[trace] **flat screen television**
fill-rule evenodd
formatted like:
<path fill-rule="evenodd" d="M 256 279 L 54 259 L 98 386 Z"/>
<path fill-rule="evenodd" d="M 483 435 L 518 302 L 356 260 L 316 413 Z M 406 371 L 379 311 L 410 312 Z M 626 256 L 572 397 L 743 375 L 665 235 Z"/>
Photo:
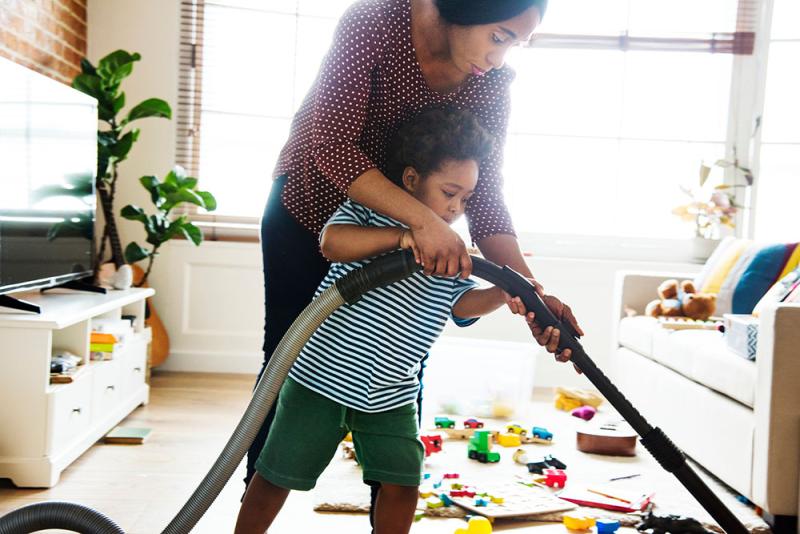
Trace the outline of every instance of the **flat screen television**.
<path fill-rule="evenodd" d="M 0 57 L 0 297 L 7 300 L 7 293 L 52 286 L 91 276 L 93 271 L 94 247 L 95 196 L 97 109 L 96 100 L 74 89 L 6 59 Z"/>

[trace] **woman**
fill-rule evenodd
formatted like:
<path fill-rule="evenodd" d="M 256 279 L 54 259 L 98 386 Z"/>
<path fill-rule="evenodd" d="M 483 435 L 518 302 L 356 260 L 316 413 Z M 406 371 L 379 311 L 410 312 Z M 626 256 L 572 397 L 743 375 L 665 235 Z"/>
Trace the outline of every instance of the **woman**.
<path fill-rule="evenodd" d="M 316 80 L 293 121 L 289 137 L 273 173 L 276 178 L 262 221 L 261 233 L 265 283 L 265 365 L 284 333 L 310 300 L 329 267 L 319 250 L 318 236 L 325 223 L 346 197 L 408 225 L 419 248 L 426 274 L 469 277 L 472 265 L 463 240 L 438 216 L 383 175 L 387 145 L 399 124 L 432 104 L 470 109 L 497 140 L 497 147 L 481 166 L 478 185 L 466 211 L 471 238 L 487 259 L 534 279 L 522 256 L 502 194 L 501 162 L 509 109 L 509 86 L 515 74 L 503 62 L 508 49 L 529 39 L 545 11 L 547 0 L 358 0 L 344 13 Z M 531 329 L 536 340 L 563 362 L 570 358 L 569 349 L 557 354 L 559 332 L 550 328 L 543 330 L 534 323 Z M 253 464 L 261 451 L 274 415 L 274 406 L 248 454 L 246 484 L 253 475 Z M 550 308 L 582 334 L 569 308 L 552 296 L 543 297 Z"/>

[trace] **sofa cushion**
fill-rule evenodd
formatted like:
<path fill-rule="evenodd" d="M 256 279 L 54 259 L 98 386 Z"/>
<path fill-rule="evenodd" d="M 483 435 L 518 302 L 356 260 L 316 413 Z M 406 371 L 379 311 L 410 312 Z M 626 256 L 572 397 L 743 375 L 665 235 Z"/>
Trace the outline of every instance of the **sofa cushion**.
<path fill-rule="evenodd" d="M 715 316 L 722 316 L 731 312 L 732 306 L 733 293 L 742 275 L 750 264 L 757 253 L 764 245 L 756 243 L 749 243 L 743 250 L 736 263 L 730 271 L 721 286 L 717 294 Z"/>
<path fill-rule="evenodd" d="M 796 245 L 777 244 L 762 248 L 755 256 L 742 275 L 733 293 L 732 308 L 731 312 L 735 314 L 751 314 L 756 304 L 778 278 L 792 258 Z"/>
<path fill-rule="evenodd" d="M 711 389 L 728 396 L 750 407 L 753 406 L 756 382 L 756 362 L 745 360 L 729 350 L 720 332 L 705 330 L 671 330 L 660 327 L 656 318 L 642 316 L 622 318 L 619 327 L 619 344 L 671 369 Z"/>
<path fill-rule="evenodd" d="M 739 357 L 728 348 L 721 332 L 706 330 L 687 330 L 669 331 L 664 329 L 653 337 L 653 359 L 695 381 L 732 398 L 750 407 L 754 404 L 756 381 L 756 363 Z"/>
<path fill-rule="evenodd" d="M 648 357 L 651 357 L 652 351 L 653 336 L 656 329 L 661 329 L 656 318 L 647 316 L 624 317 L 619 323 L 618 338 L 619 344 Z"/>

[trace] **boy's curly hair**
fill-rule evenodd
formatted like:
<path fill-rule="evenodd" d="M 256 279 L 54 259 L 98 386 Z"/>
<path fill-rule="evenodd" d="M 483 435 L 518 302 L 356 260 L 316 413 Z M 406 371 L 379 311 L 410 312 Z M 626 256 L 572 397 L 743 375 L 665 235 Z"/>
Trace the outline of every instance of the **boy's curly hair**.
<path fill-rule="evenodd" d="M 458 161 L 473 160 L 479 163 L 489 155 L 494 146 L 494 139 L 480 123 L 471 111 L 452 108 L 428 108 L 401 125 L 389 146 L 386 175 L 394 183 L 402 187 L 402 175 L 405 167 L 412 167 L 424 178 L 439 169 L 444 161 L 450 159 Z"/>

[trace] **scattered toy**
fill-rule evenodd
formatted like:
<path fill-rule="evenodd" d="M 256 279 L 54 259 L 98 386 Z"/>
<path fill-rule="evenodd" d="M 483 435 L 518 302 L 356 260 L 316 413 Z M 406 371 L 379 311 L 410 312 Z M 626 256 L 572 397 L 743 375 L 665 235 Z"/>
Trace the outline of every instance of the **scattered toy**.
<path fill-rule="evenodd" d="M 420 440 L 423 442 L 425 450 L 425 456 L 428 457 L 432 454 L 442 451 L 442 436 L 435 434 L 425 435 L 420 436 Z"/>
<path fill-rule="evenodd" d="M 439 508 L 444 506 L 444 503 L 439 497 L 435 496 L 431 496 L 425 500 L 427 509 L 428 508 Z"/>
<path fill-rule="evenodd" d="M 580 418 L 586 421 L 591 420 L 596 414 L 596 410 L 593 406 L 584 405 L 586 406 L 581 406 L 572 410 L 571 413 L 572 416 Z"/>
<path fill-rule="evenodd" d="M 477 516 L 469 517 L 467 529 L 460 528 L 456 530 L 454 534 L 492 534 L 492 526 L 490 521 L 485 517 Z"/>
<path fill-rule="evenodd" d="M 547 462 L 543 461 L 529 462 L 526 465 L 528 469 L 529 473 L 537 474 L 542 475 L 544 474 L 544 470 L 550 467 Z"/>
<path fill-rule="evenodd" d="M 516 423 L 511 423 L 507 425 L 506 430 L 507 433 L 512 433 L 524 436 L 528 433 L 520 424 Z"/>
<path fill-rule="evenodd" d="M 543 427 L 533 426 L 531 433 L 532 437 L 548 441 L 552 441 L 553 437 L 553 434 Z"/>
<path fill-rule="evenodd" d="M 489 502 L 489 500 L 483 497 L 476 497 L 474 502 L 475 506 L 484 507 L 488 506 Z"/>
<path fill-rule="evenodd" d="M 519 447 L 521 444 L 521 437 L 519 434 L 511 433 L 503 433 L 497 435 L 496 441 L 498 445 L 505 447 Z"/>
<path fill-rule="evenodd" d="M 443 476 L 444 479 L 456 479 L 460 478 L 460 477 L 459 473 L 445 473 Z"/>
<path fill-rule="evenodd" d="M 465 420 L 463 424 L 464 428 L 479 429 L 484 427 L 484 423 L 475 418 L 470 418 Z"/>
<path fill-rule="evenodd" d="M 556 387 L 556 408 L 569 411 L 580 406 L 587 405 L 597 408 L 602 404 L 603 399 L 599 394 L 592 391 L 575 388 L 565 387 Z M 561 399 L 564 407 L 559 406 L 559 399 Z"/>
<path fill-rule="evenodd" d="M 527 465 L 528 459 L 527 452 L 521 448 L 516 450 L 513 454 L 512 458 L 513 458 L 514 462 L 519 463 L 517 464 Z"/>
<path fill-rule="evenodd" d="M 483 430 L 475 431 L 475 433 L 468 443 L 468 457 L 471 459 L 476 459 L 482 463 L 492 462 L 491 463 L 497 462 L 501 459 L 499 453 L 491 451 L 491 445 L 490 432 Z"/>
<path fill-rule="evenodd" d="M 439 496 L 440 499 L 446 507 L 452 506 L 454 504 L 447 494 L 443 493 L 442 492 Z"/>
<path fill-rule="evenodd" d="M 436 428 L 455 428 L 455 421 L 447 417 L 443 417 L 437 416 L 434 421 Z"/>
<path fill-rule="evenodd" d="M 597 530 L 597 534 L 614 534 L 620 527 L 620 522 L 616 520 L 605 519 L 603 520 L 596 520 L 595 525 Z"/>
<path fill-rule="evenodd" d="M 700 522 L 693 518 L 675 515 L 657 516 L 650 512 L 636 528 L 640 531 L 651 530 L 653 534 L 665 534 L 668 532 L 679 532 L 683 534 L 709 534 L 710 532 L 702 526 Z"/>
<path fill-rule="evenodd" d="M 591 517 L 585 516 L 573 516 L 564 514 L 562 518 L 562 522 L 567 529 L 574 530 L 587 530 L 595 525 L 595 519 Z"/>
<path fill-rule="evenodd" d="M 566 469 L 567 465 L 551 455 L 545 455 L 544 460 L 547 464 L 549 466 L 556 469 Z"/>
<path fill-rule="evenodd" d="M 550 487 L 559 488 L 564 488 L 566 484 L 567 476 L 564 470 L 558 469 L 549 468 L 545 469 L 543 473 L 545 477 L 544 484 Z"/>

